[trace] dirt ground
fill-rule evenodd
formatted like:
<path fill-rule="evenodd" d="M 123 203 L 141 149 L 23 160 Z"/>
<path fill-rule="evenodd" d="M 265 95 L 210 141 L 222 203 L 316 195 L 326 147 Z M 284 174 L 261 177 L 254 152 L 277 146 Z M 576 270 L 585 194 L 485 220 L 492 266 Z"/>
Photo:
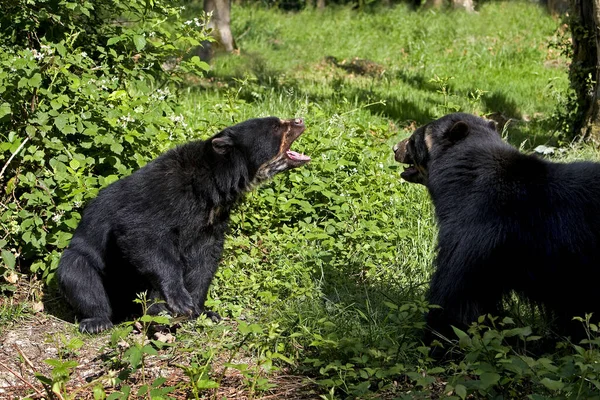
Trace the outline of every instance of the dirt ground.
<path fill-rule="evenodd" d="M 107 346 L 110 338 L 109 334 L 84 337 L 84 344 L 75 351 L 67 351 L 64 344 L 77 337 L 82 338 L 76 332 L 74 325 L 42 312 L 38 312 L 21 319 L 9 326 L 2 327 L 0 338 L 0 400 L 9 400 L 26 398 L 37 399 L 59 399 L 63 397 L 49 395 L 51 389 L 43 385 L 35 374 L 51 377 L 52 366 L 43 361 L 48 359 L 77 361 L 78 365 L 68 380 L 66 391 L 69 397 L 75 399 L 94 399 L 92 388 L 100 383 L 107 394 L 120 390 L 119 386 L 111 386 L 111 378 L 116 377 L 118 371 L 111 370 L 111 363 L 107 361 L 114 355 L 114 347 Z M 238 371 L 229 368 L 224 375 L 219 388 L 208 390 L 201 394 L 201 398 L 238 399 L 318 399 L 313 386 L 305 377 L 288 375 L 284 369 L 269 377 L 269 381 L 276 386 L 265 392 L 251 394 Z M 158 377 L 167 378 L 162 387 L 175 387 L 174 391 L 164 398 L 181 399 L 194 398 L 190 388 L 189 379 L 176 364 L 184 364 L 188 361 L 184 352 L 174 351 L 175 347 L 159 350 L 157 355 L 147 356 L 143 373 L 146 382 L 152 382 Z M 144 383 L 139 370 L 127 378 L 126 383 L 132 387 L 131 393 L 137 393 L 137 389 Z M 220 367 L 214 367 L 215 362 L 212 367 L 218 372 Z M 128 398 L 140 398 L 133 395 Z"/>

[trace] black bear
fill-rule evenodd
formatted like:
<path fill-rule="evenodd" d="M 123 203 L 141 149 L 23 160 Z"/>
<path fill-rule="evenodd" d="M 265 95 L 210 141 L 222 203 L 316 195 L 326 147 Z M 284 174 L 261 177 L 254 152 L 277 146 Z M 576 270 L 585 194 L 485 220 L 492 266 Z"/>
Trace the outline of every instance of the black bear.
<path fill-rule="evenodd" d="M 58 283 L 63 294 L 81 318 L 79 328 L 81 332 L 96 333 L 111 327 L 113 322 L 127 317 L 136 312 L 133 301 L 137 292 L 148 291 L 149 298 L 164 300 L 167 309 L 178 315 L 197 316 L 204 311 L 204 302 L 222 252 L 230 211 L 241 194 L 278 173 L 308 163 L 309 157 L 290 150 L 291 145 L 306 129 L 302 119 L 281 120 L 275 117 L 248 120 L 223 130 L 207 140 L 192 141 L 170 150 L 130 175 L 113 183 L 99 192 L 98 196 L 88 205 L 69 245 L 62 255 L 57 272 Z M 160 303 L 152 311 L 157 312 L 165 307 Z M 215 313 L 207 312 L 213 318 L 220 318 Z"/>
<path fill-rule="evenodd" d="M 433 202 L 439 231 L 435 267 L 428 296 L 430 303 L 442 306 L 428 313 L 428 326 L 445 336 L 452 335 L 451 324 L 462 329 L 484 314 L 500 315 L 504 297 L 514 293 L 557 317 L 559 333 L 576 335 L 582 332 L 580 322 L 572 322 L 572 317 L 594 312 L 600 318 L 600 297 L 597 290 L 600 277 L 600 164 L 591 162 L 555 163 L 522 153 L 501 139 L 494 122 L 468 114 L 454 112 L 417 129 L 412 135 L 394 146 L 395 160 L 408 165 L 400 175 L 404 180 L 425 185 Z"/>

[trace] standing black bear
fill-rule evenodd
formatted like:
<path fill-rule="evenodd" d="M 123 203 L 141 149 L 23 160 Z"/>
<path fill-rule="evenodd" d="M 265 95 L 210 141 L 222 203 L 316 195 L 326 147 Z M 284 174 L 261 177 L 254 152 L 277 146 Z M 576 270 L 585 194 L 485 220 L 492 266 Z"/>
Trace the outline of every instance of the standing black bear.
<path fill-rule="evenodd" d="M 426 185 L 433 202 L 439 229 L 435 272 L 430 285 L 429 301 L 442 307 L 429 312 L 428 323 L 431 328 L 447 336 L 451 334 L 450 325 L 463 328 L 479 316 L 488 313 L 499 315 L 503 298 L 513 292 L 554 314 L 558 321 L 557 327 L 565 334 L 579 333 L 580 322 L 571 322 L 572 317 L 600 311 L 598 284 L 600 276 L 600 164 L 589 162 L 555 163 L 522 153 L 502 140 L 493 122 L 469 114 L 455 113 L 446 116 L 417 129 L 410 137 L 394 146 L 395 160 L 408 166 L 401 175 L 406 181 Z"/>
<path fill-rule="evenodd" d="M 81 332 L 95 333 L 111 327 L 113 321 L 125 318 L 135 311 L 132 307 L 136 292 L 147 290 L 150 298 L 162 298 L 171 312 L 182 315 L 196 316 L 203 312 L 208 288 L 216 270 L 223 247 L 225 233 L 231 208 L 243 192 L 281 172 L 307 163 L 311 158 L 290 150 L 290 145 L 306 130 L 302 119 L 281 120 L 274 117 L 249 120 L 225 129 L 206 141 L 194 141 L 172 149 L 132 174 L 106 187 L 86 208 L 69 246 L 63 253 L 57 272 L 58 282 L 62 292 L 81 317 L 79 328 Z M 154 313 L 164 307 L 158 303 Z"/>

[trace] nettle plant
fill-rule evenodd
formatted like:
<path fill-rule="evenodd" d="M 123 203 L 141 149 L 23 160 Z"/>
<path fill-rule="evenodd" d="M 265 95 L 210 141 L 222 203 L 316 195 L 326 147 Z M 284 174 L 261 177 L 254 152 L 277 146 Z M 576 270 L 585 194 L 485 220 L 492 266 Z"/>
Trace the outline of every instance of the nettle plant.
<path fill-rule="evenodd" d="M 5 280 L 14 281 L 18 271 L 31 271 L 50 281 L 62 250 L 69 242 L 73 230 L 79 222 L 82 206 L 95 195 L 99 189 L 143 165 L 155 155 L 192 134 L 179 110 L 176 100 L 177 85 L 187 76 L 204 74 L 209 66 L 197 57 L 188 57 L 189 51 L 209 39 L 205 16 L 184 21 L 179 7 L 165 0 L 96 0 L 92 1 L 38 0 L 16 0 L 4 6 L 0 18 L 0 184 L 0 247 L 2 251 L 0 290 L 10 289 Z"/>

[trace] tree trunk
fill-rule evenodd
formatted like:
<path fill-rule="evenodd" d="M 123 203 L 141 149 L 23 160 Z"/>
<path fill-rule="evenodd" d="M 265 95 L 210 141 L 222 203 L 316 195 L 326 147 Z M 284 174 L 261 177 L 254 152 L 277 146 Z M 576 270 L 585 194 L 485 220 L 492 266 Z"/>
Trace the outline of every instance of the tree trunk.
<path fill-rule="evenodd" d="M 423 6 L 427 8 L 441 8 L 444 3 L 444 0 L 426 0 Z"/>
<path fill-rule="evenodd" d="M 573 59 L 569 70 L 571 86 L 576 90 L 578 111 L 577 118 L 574 124 L 574 134 L 580 138 L 600 144 L 600 11 L 600 0 L 571 0 L 572 15 L 571 28 L 573 43 Z"/>
<path fill-rule="evenodd" d="M 463 9 L 469 12 L 474 12 L 474 4 L 473 0 L 451 0 L 452 5 L 454 9 Z"/>
<path fill-rule="evenodd" d="M 208 27 L 214 29 L 214 33 L 219 44 L 228 52 L 232 52 L 235 47 L 234 39 L 231 33 L 230 26 L 231 0 L 204 0 L 204 11 L 208 13 L 212 12 Z"/>

